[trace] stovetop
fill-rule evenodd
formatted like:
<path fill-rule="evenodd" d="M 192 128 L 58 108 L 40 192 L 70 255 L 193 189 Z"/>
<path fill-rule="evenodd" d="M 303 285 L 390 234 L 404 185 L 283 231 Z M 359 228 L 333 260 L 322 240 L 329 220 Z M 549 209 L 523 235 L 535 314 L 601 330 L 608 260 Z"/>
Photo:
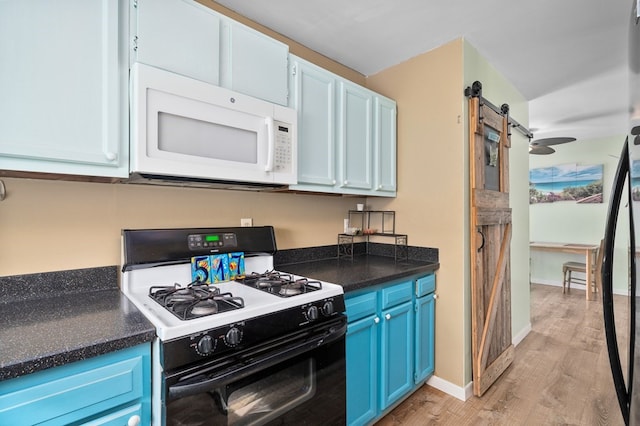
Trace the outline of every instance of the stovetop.
<path fill-rule="evenodd" d="M 121 290 L 155 326 L 158 337 L 163 341 L 198 338 L 198 334 L 220 328 L 252 331 L 256 322 L 264 323 L 273 335 L 290 329 L 292 325 L 303 327 L 329 319 L 345 310 L 342 286 L 273 271 L 273 255 L 277 251 L 273 226 L 239 228 L 191 228 L 123 230 Z M 244 260 L 246 278 L 241 281 L 226 281 L 205 285 L 194 280 L 191 262 L 194 258 L 221 258 L 224 266 L 225 255 L 241 253 Z M 201 241 L 211 241 L 215 244 L 205 246 Z M 258 275 L 267 271 L 266 276 Z"/>
<path fill-rule="evenodd" d="M 190 335 L 213 328 L 232 325 L 248 320 L 266 316 L 272 313 L 298 307 L 302 310 L 308 309 L 313 304 L 320 306 L 327 301 L 343 297 L 343 291 L 340 285 L 316 281 L 312 285 L 317 288 L 288 298 L 235 281 L 223 282 L 209 285 L 198 290 L 205 296 L 215 298 L 214 293 L 229 296 L 236 305 L 233 309 L 224 308 L 212 315 L 198 315 L 186 320 L 179 314 L 172 313 L 150 296 L 151 288 L 159 288 L 168 294 L 173 289 L 185 289 L 191 281 L 191 265 L 186 263 L 181 264 L 134 270 L 123 274 L 122 279 L 122 291 L 145 315 L 155 326 L 158 337 L 164 341 Z M 292 276 L 294 282 L 302 277 Z"/>
<path fill-rule="evenodd" d="M 149 290 L 149 297 L 155 301 L 177 317 L 182 320 L 189 320 L 205 316 L 217 314 L 244 307 L 244 302 L 242 298 L 233 296 L 230 292 L 222 293 L 218 287 L 212 286 L 202 282 L 198 279 L 190 283 L 185 287 L 175 284 L 172 286 L 152 286 Z"/>

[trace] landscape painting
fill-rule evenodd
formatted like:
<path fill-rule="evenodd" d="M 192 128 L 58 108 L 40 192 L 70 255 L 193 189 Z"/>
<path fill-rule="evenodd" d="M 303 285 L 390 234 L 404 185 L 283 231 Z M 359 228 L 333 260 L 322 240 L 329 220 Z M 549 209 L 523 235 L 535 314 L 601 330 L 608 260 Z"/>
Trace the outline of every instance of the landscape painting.
<path fill-rule="evenodd" d="M 631 183 L 632 201 L 640 201 L 640 160 L 632 160 L 631 165 L 631 173 L 630 171 L 631 179 Z"/>
<path fill-rule="evenodd" d="M 603 165 L 580 165 L 574 163 L 541 168 L 531 169 L 529 175 L 530 204 L 561 202 L 571 202 L 583 204 L 603 202 L 602 192 L 603 188 Z M 638 181 L 638 194 L 640 198 L 640 180 Z"/>

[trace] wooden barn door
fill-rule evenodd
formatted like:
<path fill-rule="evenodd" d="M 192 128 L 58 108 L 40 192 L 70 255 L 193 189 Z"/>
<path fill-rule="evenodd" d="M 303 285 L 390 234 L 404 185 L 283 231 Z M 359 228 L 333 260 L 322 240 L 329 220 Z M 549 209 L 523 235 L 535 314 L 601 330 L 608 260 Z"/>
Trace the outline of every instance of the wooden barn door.
<path fill-rule="evenodd" d="M 510 267 L 511 215 L 509 205 L 509 154 L 510 142 L 508 116 L 494 111 L 477 97 L 471 97 L 469 101 L 470 133 L 470 166 L 471 196 L 470 223 L 472 319 L 472 359 L 474 394 L 480 397 L 512 362 L 514 355 L 511 334 L 511 298 Z"/>

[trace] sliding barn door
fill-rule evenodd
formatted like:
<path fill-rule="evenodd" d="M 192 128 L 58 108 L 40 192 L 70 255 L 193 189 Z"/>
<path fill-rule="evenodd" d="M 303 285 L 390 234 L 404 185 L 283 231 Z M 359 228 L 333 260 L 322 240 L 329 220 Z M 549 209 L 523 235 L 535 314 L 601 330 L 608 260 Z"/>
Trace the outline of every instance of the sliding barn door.
<path fill-rule="evenodd" d="M 471 216 L 470 223 L 472 318 L 472 344 L 474 395 L 481 396 L 512 362 L 514 353 L 511 337 L 511 300 L 510 265 L 511 211 L 509 207 L 509 144 L 508 117 L 482 104 L 480 98 L 469 98 L 470 142 Z"/>

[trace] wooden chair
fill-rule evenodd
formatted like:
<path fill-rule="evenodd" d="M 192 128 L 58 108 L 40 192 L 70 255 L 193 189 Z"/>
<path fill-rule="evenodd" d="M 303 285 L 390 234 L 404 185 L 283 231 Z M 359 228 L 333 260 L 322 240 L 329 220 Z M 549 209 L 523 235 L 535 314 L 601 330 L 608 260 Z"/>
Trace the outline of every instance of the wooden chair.
<path fill-rule="evenodd" d="M 578 272 L 586 274 L 586 263 L 570 261 L 563 263 L 563 295 L 565 291 L 566 286 L 566 292 L 570 292 L 570 286 L 572 281 L 578 282 L 586 284 L 586 278 L 583 278 L 572 276 L 572 272 Z M 593 281 L 589 284 L 594 286 L 594 290 L 600 292 L 601 290 L 601 269 L 604 252 L 603 253 L 604 240 L 601 240 L 598 248 L 596 251 L 595 262 L 592 266 L 592 275 Z M 586 288 L 586 292 L 590 289 Z"/>

